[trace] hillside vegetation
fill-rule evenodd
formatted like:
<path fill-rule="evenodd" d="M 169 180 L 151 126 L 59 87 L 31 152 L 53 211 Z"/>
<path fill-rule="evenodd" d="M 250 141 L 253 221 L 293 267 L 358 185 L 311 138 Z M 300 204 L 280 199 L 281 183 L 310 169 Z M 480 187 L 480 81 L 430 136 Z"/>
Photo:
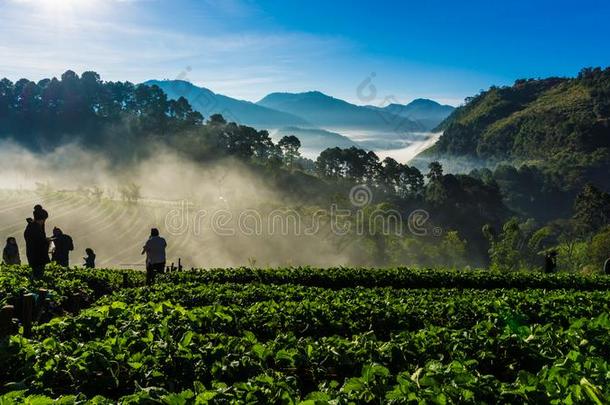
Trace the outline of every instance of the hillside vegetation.
<path fill-rule="evenodd" d="M 603 70 L 586 68 L 575 79 L 559 78 L 520 80 L 510 87 L 493 87 L 472 98 L 467 99 L 465 105 L 459 108 L 438 127 L 445 132 L 428 155 L 462 157 L 538 165 L 548 170 L 581 180 L 601 183 L 609 176 L 610 148 L 610 68 Z"/>

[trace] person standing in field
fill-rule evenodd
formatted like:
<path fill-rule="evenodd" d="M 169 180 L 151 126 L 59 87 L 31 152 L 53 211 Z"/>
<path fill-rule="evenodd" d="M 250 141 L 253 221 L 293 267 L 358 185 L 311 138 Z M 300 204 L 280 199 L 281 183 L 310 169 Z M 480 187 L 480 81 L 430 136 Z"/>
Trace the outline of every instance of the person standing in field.
<path fill-rule="evenodd" d="M 141 255 L 146 254 L 146 281 L 147 285 L 153 285 L 156 273 L 161 273 L 164 271 L 166 260 L 166 250 L 167 244 L 164 238 L 159 236 L 159 230 L 156 228 L 152 228 L 151 231 L 150 236 L 144 246 Z"/>
<path fill-rule="evenodd" d="M 556 269 L 557 265 L 557 252 L 553 250 L 553 251 L 548 252 L 545 256 L 545 265 L 544 270 L 546 274 L 554 273 Z"/>
<path fill-rule="evenodd" d="M 4 264 L 9 265 L 20 265 L 21 263 L 20 255 L 17 243 L 15 237 L 8 237 L 7 240 L 6 245 L 3 251 L 3 260 Z"/>
<path fill-rule="evenodd" d="M 88 248 L 86 250 L 85 248 L 86 257 L 83 258 L 85 262 L 83 267 L 93 269 L 95 268 L 95 263 L 96 255 L 93 250 L 94 249 Z"/>
<path fill-rule="evenodd" d="M 53 237 L 52 239 L 55 247 L 52 256 L 52 260 L 58 264 L 63 267 L 69 267 L 69 252 L 74 250 L 73 239 L 68 235 L 63 233 L 60 228 L 55 227 L 53 230 Z"/>
<path fill-rule="evenodd" d="M 45 222 L 48 217 L 48 213 L 40 205 L 34 206 L 33 219 L 28 218 L 28 223 L 24 232 L 24 238 L 26 242 L 26 252 L 28 263 L 32 269 L 33 278 L 42 278 L 44 271 L 44 267 L 50 262 L 49 257 L 49 241 L 46 236 L 45 229 Z"/>

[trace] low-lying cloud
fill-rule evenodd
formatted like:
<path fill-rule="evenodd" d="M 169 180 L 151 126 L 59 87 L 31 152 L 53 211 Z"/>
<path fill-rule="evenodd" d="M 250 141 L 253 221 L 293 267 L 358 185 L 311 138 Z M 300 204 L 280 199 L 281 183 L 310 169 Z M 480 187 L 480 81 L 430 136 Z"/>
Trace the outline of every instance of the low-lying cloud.
<path fill-rule="evenodd" d="M 272 212 L 282 212 L 286 207 L 297 206 L 293 197 L 278 190 L 239 161 L 229 159 L 205 165 L 189 161 L 162 147 L 154 148 L 147 158 L 132 164 L 116 163 L 100 153 L 86 151 L 77 144 L 66 145 L 48 153 L 32 153 L 12 143 L 4 143 L 1 148 L 0 161 L 4 162 L 0 171 L 0 186 L 2 197 L 0 208 L 0 237 L 16 236 L 25 262 L 25 245 L 22 234 L 34 204 L 40 203 L 48 210 L 47 235 L 56 226 L 73 237 L 76 249 L 72 254 L 72 264 L 80 265 L 85 248 L 94 248 L 98 266 L 143 267 L 144 260 L 140 253 L 151 227 L 158 227 L 168 242 L 168 263 L 181 261 L 185 267 L 206 267 L 246 265 L 269 266 L 307 264 L 325 266 L 347 264 L 351 261 L 350 246 L 340 248 L 335 235 L 323 226 L 316 233 L 308 234 L 291 231 L 290 217 L 285 220 L 287 232 L 270 232 L 267 226 L 259 232 L 218 232 L 213 222 L 222 214 L 231 219 L 222 226 L 235 227 L 244 212 L 255 212 L 265 218 Z"/>

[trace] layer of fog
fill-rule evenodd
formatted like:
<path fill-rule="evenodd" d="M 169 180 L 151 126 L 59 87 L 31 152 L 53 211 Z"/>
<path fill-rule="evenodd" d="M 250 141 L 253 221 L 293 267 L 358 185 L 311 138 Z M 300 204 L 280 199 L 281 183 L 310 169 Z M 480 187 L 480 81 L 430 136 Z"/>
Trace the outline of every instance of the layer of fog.
<path fill-rule="evenodd" d="M 385 132 L 381 131 L 347 128 L 324 127 L 317 130 L 329 131 L 328 134 L 336 134 L 352 141 L 354 146 L 367 150 L 373 151 L 382 159 L 390 157 L 402 163 L 407 163 L 418 154 L 435 144 L 442 133 L 425 132 L 409 133 L 398 131 Z M 314 161 L 324 149 L 336 147 L 349 147 L 343 143 L 339 144 L 337 140 L 330 136 L 325 140 L 320 136 L 311 137 L 301 134 L 297 134 L 302 144 L 300 151 L 301 155 Z M 290 132 L 285 129 L 273 129 L 269 131 L 272 138 L 276 143 L 284 135 Z"/>
<path fill-rule="evenodd" d="M 186 160 L 166 149 L 158 149 L 143 161 L 129 165 L 115 166 L 105 156 L 85 151 L 77 145 L 68 145 L 49 153 L 35 155 L 13 144 L 2 144 L 0 150 L 0 158 L 3 163 L 0 172 L 0 238 L 16 236 L 25 262 L 25 247 L 23 231 L 34 204 L 41 204 L 50 212 L 46 227 L 48 235 L 55 225 L 73 237 L 76 249 L 72 254 L 72 264 L 81 265 L 85 247 L 96 250 L 98 266 L 143 267 L 144 260 L 140 253 L 151 227 L 158 227 L 168 242 L 168 264 L 181 258 L 186 267 L 219 267 L 245 265 L 269 266 L 286 265 L 312 265 L 327 266 L 349 264 L 351 254 L 347 249 L 337 253 L 336 237 L 323 228 L 307 236 L 302 230 L 314 220 L 303 214 L 300 231 L 291 221 L 270 225 L 269 212 L 284 212 L 285 208 L 298 206 L 291 196 L 275 189 L 251 170 L 233 159 L 205 166 Z M 138 190 L 140 195 L 137 202 L 124 201 Z M 240 223 L 240 215 L 248 213 L 251 222 Z M 262 227 L 253 226 L 258 214 Z"/>
<path fill-rule="evenodd" d="M 382 160 L 387 157 L 390 157 L 401 163 L 409 163 L 418 155 L 435 144 L 438 140 L 442 133 L 431 133 L 422 140 L 414 141 L 402 148 L 385 150 L 377 150 L 375 151 L 378 157 Z"/>
<path fill-rule="evenodd" d="M 444 173 L 461 174 L 467 174 L 476 169 L 487 168 L 494 169 L 500 162 L 496 162 L 491 159 L 477 159 L 468 157 L 420 156 L 420 154 L 436 144 L 443 132 L 413 132 L 409 133 L 399 131 L 383 132 L 372 130 L 366 130 L 334 127 L 324 129 L 345 136 L 355 142 L 362 148 L 366 150 L 373 150 L 381 161 L 388 156 L 400 163 L 412 165 L 424 172 L 428 170 L 429 163 L 433 161 L 439 161 L 443 166 Z M 313 149 L 307 151 L 316 158 L 320 151 Z"/>

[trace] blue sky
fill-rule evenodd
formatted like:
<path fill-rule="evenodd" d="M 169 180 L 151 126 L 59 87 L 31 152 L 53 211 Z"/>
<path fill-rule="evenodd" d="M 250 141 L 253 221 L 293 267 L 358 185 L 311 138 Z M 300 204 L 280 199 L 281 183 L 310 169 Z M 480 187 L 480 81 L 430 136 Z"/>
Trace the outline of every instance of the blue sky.
<path fill-rule="evenodd" d="M 33 79 L 59 75 L 68 68 L 78 71 L 95 70 L 106 80 L 127 80 L 138 82 L 150 79 L 183 78 L 229 96 L 255 101 L 270 92 L 318 90 L 359 104 L 383 104 L 389 101 L 405 103 L 417 97 L 424 97 L 455 105 L 491 85 L 509 84 L 519 77 L 573 76 L 584 66 L 610 66 L 610 45 L 607 22 L 610 18 L 610 3 L 602 1 L 483 1 L 363 1 L 129 0 L 0 0 L 0 75 L 15 80 L 22 77 Z"/>

